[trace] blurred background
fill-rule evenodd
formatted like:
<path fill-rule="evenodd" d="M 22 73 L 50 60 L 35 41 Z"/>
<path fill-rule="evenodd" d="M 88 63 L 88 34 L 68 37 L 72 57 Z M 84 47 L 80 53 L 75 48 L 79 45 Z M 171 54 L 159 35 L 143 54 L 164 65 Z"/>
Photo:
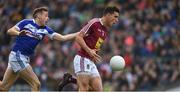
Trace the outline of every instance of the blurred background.
<path fill-rule="evenodd" d="M 180 0 L 0 0 L 0 79 L 2 79 L 7 66 L 9 53 L 13 44 L 14 38 L 7 35 L 6 31 L 11 27 L 24 18 L 32 18 L 32 12 L 36 7 L 45 6 L 49 7 L 49 15 L 50 19 L 48 25 L 57 32 L 63 34 L 73 33 L 79 31 L 86 22 L 92 18 L 97 17 L 101 17 L 103 10 L 106 6 L 117 6 L 120 11 L 119 23 L 115 25 L 110 29 L 108 38 L 103 45 L 99 54 L 103 57 L 103 62 L 97 65 L 103 81 L 104 91 L 125 91 L 166 90 L 176 87 L 180 87 L 180 12 Z M 41 88 L 42 91 L 49 91 L 57 90 L 57 83 L 61 80 L 64 73 L 68 72 L 74 75 L 72 61 L 79 47 L 74 41 L 61 42 L 53 41 L 45 37 L 45 39 L 40 43 L 36 49 L 36 53 L 31 58 L 31 64 L 34 71 L 40 79 L 42 87 Z M 109 65 L 109 60 L 114 55 L 119 55 L 123 56 L 126 62 L 126 68 L 122 71 L 118 71 L 116 72 L 112 71 Z M 15 84 L 11 88 L 11 90 L 30 90 L 30 88 L 24 80 L 18 79 Z M 63 89 L 73 91 L 77 90 L 77 85 L 69 84 Z"/>

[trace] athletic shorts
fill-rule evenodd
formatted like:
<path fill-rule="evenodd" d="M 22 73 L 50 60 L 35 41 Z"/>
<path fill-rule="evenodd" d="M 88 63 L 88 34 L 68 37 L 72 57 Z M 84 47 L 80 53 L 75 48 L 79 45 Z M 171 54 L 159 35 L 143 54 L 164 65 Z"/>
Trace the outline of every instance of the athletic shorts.
<path fill-rule="evenodd" d="M 76 75 L 84 73 L 85 74 L 87 74 L 93 77 L 98 76 L 100 76 L 96 66 L 94 63 L 94 62 L 87 58 L 83 57 L 79 56 L 81 55 L 76 55 L 73 62 L 74 66 L 74 71 Z"/>
<path fill-rule="evenodd" d="M 29 67 L 30 58 L 27 56 L 20 53 L 22 52 L 18 51 L 17 52 L 11 51 L 9 55 L 8 68 L 11 68 L 14 72 L 18 73 L 17 72 L 21 71 L 27 67 L 28 65 Z"/>

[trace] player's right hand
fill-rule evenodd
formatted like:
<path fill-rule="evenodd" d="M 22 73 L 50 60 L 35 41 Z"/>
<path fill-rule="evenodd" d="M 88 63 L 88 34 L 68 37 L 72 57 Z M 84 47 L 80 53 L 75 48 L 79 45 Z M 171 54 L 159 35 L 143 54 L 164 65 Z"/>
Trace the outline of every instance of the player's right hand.
<path fill-rule="evenodd" d="M 102 59 L 96 52 L 98 51 L 95 49 L 91 49 L 89 52 L 89 54 L 92 59 L 95 63 L 101 62 L 102 60 Z"/>
<path fill-rule="evenodd" d="M 20 31 L 19 36 L 24 36 L 28 34 L 29 34 L 31 33 L 25 30 L 21 30 L 23 31 Z"/>

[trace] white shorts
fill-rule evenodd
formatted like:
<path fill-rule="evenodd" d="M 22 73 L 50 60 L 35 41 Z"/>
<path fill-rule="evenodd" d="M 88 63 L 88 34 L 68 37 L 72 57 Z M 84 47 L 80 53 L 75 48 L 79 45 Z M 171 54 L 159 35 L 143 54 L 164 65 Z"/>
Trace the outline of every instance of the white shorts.
<path fill-rule="evenodd" d="M 79 56 L 81 55 L 76 55 L 73 62 L 74 66 L 74 70 L 76 75 L 81 74 L 79 73 L 83 74 L 81 73 L 86 74 L 87 74 L 93 77 L 98 76 L 100 76 L 96 66 L 94 63 L 94 62 L 87 58 L 83 57 Z"/>
<path fill-rule="evenodd" d="M 24 69 L 28 66 L 29 66 L 30 58 L 27 56 L 20 53 L 22 52 L 16 51 L 18 52 L 11 51 L 9 55 L 8 68 L 11 68 L 14 72 L 18 72 L 23 70 Z"/>

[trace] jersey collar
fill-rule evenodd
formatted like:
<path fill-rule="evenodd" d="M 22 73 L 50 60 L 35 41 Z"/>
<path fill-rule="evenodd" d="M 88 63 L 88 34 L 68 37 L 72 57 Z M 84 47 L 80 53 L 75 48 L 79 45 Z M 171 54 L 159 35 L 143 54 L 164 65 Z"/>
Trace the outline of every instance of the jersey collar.
<path fill-rule="evenodd" d="M 39 26 L 36 22 L 34 18 L 33 20 L 34 24 L 36 25 L 38 29 L 42 29 L 46 27 L 47 26 Z"/>
<path fill-rule="evenodd" d="M 102 26 L 103 24 L 102 19 L 100 17 L 99 20 L 101 24 Z"/>
<path fill-rule="evenodd" d="M 33 21 L 35 23 L 36 23 L 34 18 Z"/>

